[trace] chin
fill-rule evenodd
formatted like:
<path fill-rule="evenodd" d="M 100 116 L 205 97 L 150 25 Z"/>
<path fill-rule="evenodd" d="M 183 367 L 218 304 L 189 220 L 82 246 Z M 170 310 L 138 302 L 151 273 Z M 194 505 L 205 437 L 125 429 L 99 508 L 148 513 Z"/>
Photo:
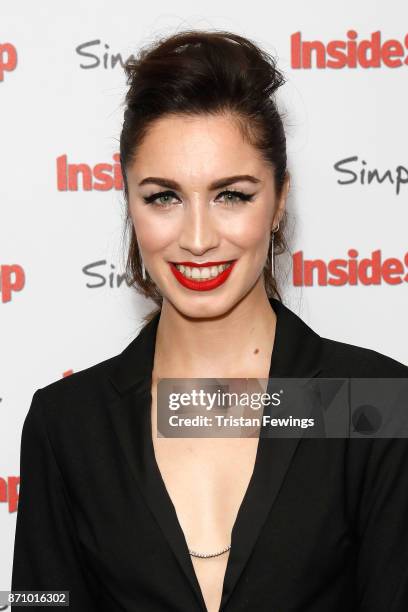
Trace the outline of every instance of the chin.
<path fill-rule="evenodd" d="M 214 318 L 222 316 L 227 312 L 228 312 L 235 302 L 230 297 L 222 296 L 196 294 L 192 292 L 193 295 L 169 300 L 172 304 L 182 315 L 193 319 Z"/>

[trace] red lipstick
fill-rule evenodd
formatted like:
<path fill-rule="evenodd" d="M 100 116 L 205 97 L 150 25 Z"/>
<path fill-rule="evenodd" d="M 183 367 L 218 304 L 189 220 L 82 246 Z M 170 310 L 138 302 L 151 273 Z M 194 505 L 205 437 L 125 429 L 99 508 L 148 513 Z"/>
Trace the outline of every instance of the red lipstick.
<path fill-rule="evenodd" d="M 186 288 L 198 291 L 207 291 L 215 288 L 224 283 L 230 274 L 237 260 L 231 262 L 227 261 L 211 262 L 207 262 L 202 264 L 198 264 L 193 262 L 177 262 L 178 265 L 183 265 L 191 267 L 210 267 L 227 263 L 232 263 L 226 269 L 214 278 L 210 278 L 206 280 L 200 280 L 200 281 L 184 276 L 177 268 L 174 262 L 169 262 L 171 270 L 178 281 Z"/>
<path fill-rule="evenodd" d="M 191 267 L 208 267 L 226 264 L 229 263 L 233 263 L 231 262 L 235 260 L 226 260 L 222 261 L 217 261 L 213 262 L 211 261 L 203 263 L 199 263 L 186 261 L 178 262 L 170 262 L 173 263 L 177 263 L 177 265 L 183 265 Z"/>

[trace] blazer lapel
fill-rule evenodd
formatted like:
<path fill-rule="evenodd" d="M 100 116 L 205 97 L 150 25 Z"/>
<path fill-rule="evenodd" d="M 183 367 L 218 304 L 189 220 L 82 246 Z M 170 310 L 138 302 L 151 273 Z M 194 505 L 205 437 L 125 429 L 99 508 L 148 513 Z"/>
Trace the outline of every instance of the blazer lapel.
<path fill-rule="evenodd" d="M 204 599 L 192 564 L 185 537 L 178 520 L 174 506 L 167 492 L 155 459 L 151 431 L 151 378 L 154 362 L 155 342 L 160 312 L 140 331 L 138 335 L 115 360 L 109 377 L 119 396 L 108 407 L 114 429 L 140 491 L 163 533 L 190 585 L 202 610 L 206 610 Z M 224 610 L 227 603 L 249 558 L 257 539 L 271 509 L 299 444 L 300 438 L 270 438 L 260 437 L 253 474 L 239 510 L 231 535 L 231 546 L 224 581 L 220 612 Z M 275 298 L 269 298 L 270 303 L 277 316 L 277 323 L 269 377 L 282 378 L 286 377 L 307 378 L 317 376 L 321 370 L 322 339 L 293 312 Z"/>
<path fill-rule="evenodd" d="M 278 494 L 301 438 L 260 437 L 253 475 L 240 508 L 232 531 L 230 555 L 224 580 L 223 593 L 219 612 L 224 610 L 255 545 L 257 539 Z M 318 375 L 321 371 L 322 339 L 293 312 L 278 300 L 271 298 L 269 301 L 277 316 L 276 330 L 269 374 L 269 378 L 310 378 Z M 271 551 L 271 554 L 279 554 L 279 551 Z"/>
<path fill-rule="evenodd" d="M 184 534 L 179 523 L 175 509 L 155 460 L 151 429 L 151 377 L 154 363 L 155 341 L 159 319 L 158 315 L 148 323 L 118 357 L 118 361 L 110 375 L 111 381 L 119 393 L 119 397 L 109 404 L 108 408 L 112 424 L 139 489 L 186 577 L 195 595 L 200 609 L 206 610 L 204 599 L 192 564 Z"/>

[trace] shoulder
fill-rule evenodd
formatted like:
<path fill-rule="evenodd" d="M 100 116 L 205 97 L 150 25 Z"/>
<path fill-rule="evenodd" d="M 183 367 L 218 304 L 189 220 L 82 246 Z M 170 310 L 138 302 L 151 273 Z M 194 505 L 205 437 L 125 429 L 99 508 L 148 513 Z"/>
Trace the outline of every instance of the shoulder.
<path fill-rule="evenodd" d="M 363 423 L 372 426 L 373 436 L 367 431 L 359 433 L 353 426 L 346 437 L 345 452 L 346 480 L 348 488 L 348 497 L 353 514 L 356 515 L 362 496 L 367 502 L 367 513 L 369 508 L 368 499 L 374 504 L 376 491 L 385 490 L 389 483 L 391 492 L 393 479 L 388 478 L 390 474 L 405 473 L 408 468 L 408 440 L 399 429 L 408 427 L 404 408 L 400 413 L 398 395 L 394 402 L 383 401 L 380 393 L 378 405 L 373 403 L 374 411 L 366 414 L 368 420 Z M 349 378 L 408 379 L 408 366 L 381 352 L 365 347 L 322 337 L 322 362 L 323 366 L 320 376 L 330 378 Z M 378 413 L 382 419 L 385 415 L 386 419 L 380 422 L 384 428 L 381 435 L 375 435 L 375 426 L 370 423 L 370 414 Z M 391 432 L 398 431 L 398 436 L 394 437 Z M 400 490 L 402 495 L 402 481 L 400 480 Z M 404 495 L 407 503 L 408 497 Z M 361 387 L 365 390 L 369 387 Z"/>
<path fill-rule="evenodd" d="M 38 413 L 49 425 L 68 424 L 85 426 L 87 420 L 94 421 L 95 413 L 100 413 L 106 403 L 114 400 L 118 396 L 109 380 L 111 369 L 117 362 L 119 354 L 109 358 L 70 375 L 52 382 L 36 390 L 33 396 L 30 409 L 30 413 Z"/>
<path fill-rule="evenodd" d="M 408 378 L 408 366 L 387 355 L 370 348 L 356 345 L 328 338 L 321 337 L 322 343 L 322 367 L 323 376 L 332 377 L 361 377 Z"/>
<path fill-rule="evenodd" d="M 90 465 L 112 439 L 112 427 L 109 412 L 109 405 L 117 399 L 118 395 L 109 379 L 109 374 L 118 357 L 116 355 L 37 389 L 33 395 L 30 406 L 24 420 L 21 435 L 21 454 L 24 459 L 24 472 L 31 478 L 31 466 L 38 466 L 42 460 L 42 469 L 47 469 L 46 464 L 56 464 L 64 481 L 69 482 L 86 465 Z"/>

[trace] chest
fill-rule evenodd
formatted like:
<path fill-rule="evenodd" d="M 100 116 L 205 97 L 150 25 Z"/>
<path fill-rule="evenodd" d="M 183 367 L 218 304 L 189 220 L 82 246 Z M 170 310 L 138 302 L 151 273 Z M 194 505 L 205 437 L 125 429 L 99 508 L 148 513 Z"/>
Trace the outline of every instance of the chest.
<path fill-rule="evenodd" d="M 344 441 L 340 439 L 305 439 L 297 446 L 290 440 L 269 440 L 247 439 L 155 439 L 154 405 L 147 390 L 135 390 L 111 406 L 110 417 L 103 427 L 87 421 L 73 428 L 70 443 L 81 449 L 81 460 L 60 448 L 59 459 L 69 493 L 84 561 L 96 583 L 94 591 L 123 609 L 154 609 L 158 612 L 203 611 L 200 601 L 201 595 L 209 612 L 219 611 L 220 596 L 223 601 L 222 612 L 235 612 L 240 609 L 266 610 L 303 609 L 319 594 L 324 602 L 331 587 L 352 597 L 353 551 L 345 502 L 350 496 L 346 486 Z M 189 555 L 187 548 L 201 552 L 217 552 L 232 542 L 231 551 L 209 559 L 197 559 Z M 342 600 L 343 608 L 329 607 L 334 612 L 347 608 Z"/>
<path fill-rule="evenodd" d="M 155 459 L 165 487 L 174 507 L 189 549 L 197 553 L 213 554 L 224 550 L 231 542 L 231 532 L 253 473 L 258 445 L 258 438 L 209 438 L 157 437 L 157 386 L 152 384 L 151 430 Z M 212 557 L 202 558 L 191 555 L 192 564 L 204 598 L 208 612 L 218 612 L 221 599 L 223 583 L 229 556 L 229 551 Z"/>

